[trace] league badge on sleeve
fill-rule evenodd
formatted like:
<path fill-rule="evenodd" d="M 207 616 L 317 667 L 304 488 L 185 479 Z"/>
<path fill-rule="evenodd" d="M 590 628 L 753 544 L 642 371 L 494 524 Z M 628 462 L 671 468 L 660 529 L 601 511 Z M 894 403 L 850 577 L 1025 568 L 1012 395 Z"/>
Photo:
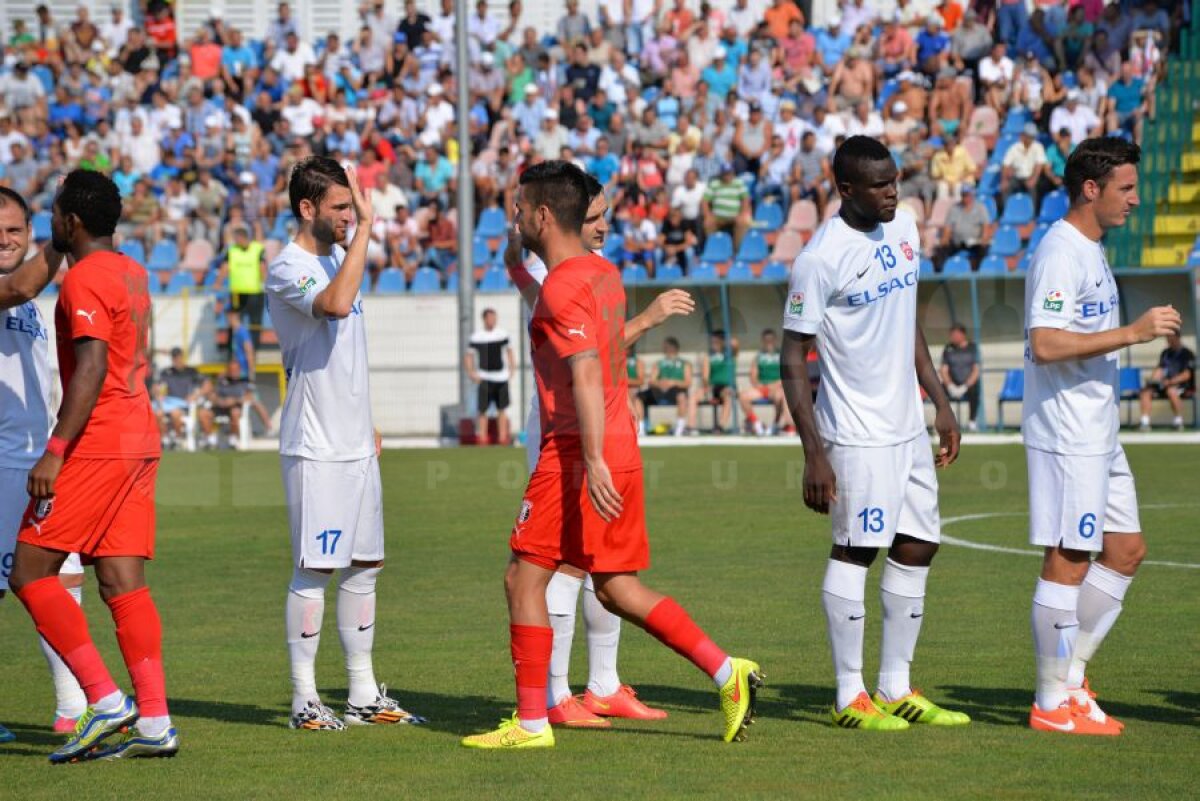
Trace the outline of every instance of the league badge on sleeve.
<path fill-rule="evenodd" d="M 799 316 L 803 314 L 805 297 L 803 292 L 794 292 L 789 295 L 787 310 L 788 315 Z"/>
<path fill-rule="evenodd" d="M 307 294 L 316 284 L 316 279 L 309 276 L 302 276 L 296 282 L 301 294 Z"/>
<path fill-rule="evenodd" d="M 1043 305 L 1043 309 L 1054 312 L 1063 312 L 1065 297 L 1061 290 L 1050 290 L 1046 295 Z"/>

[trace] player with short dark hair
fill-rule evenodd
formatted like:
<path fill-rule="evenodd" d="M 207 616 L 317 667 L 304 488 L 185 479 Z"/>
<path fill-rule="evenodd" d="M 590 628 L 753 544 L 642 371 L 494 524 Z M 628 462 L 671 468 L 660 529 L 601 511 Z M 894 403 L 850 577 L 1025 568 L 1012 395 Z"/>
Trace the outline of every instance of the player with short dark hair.
<path fill-rule="evenodd" d="M 565 162 L 548 162 L 528 168 L 519 181 L 515 221 L 523 245 L 540 257 L 550 271 L 539 294 L 530 329 L 542 422 L 542 448 L 509 540 L 513 553 L 506 575 L 512 654 L 516 676 L 518 711 L 495 731 L 464 738 L 464 746 L 489 749 L 552 747 L 555 743 L 547 712 L 547 677 L 554 639 L 547 608 L 546 589 L 558 566 L 564 562 L 591 574 L 597 598 L 608 610 L 637 624 L 705 671 L 720 689 L 725 741 L 742 738 L 753 715 L 759 667 L 749 660 L 730 658 L 699 628 L 676 602 L 645 587 L 636 574 L 650 565 L 644 515 L 642 471 L 635 426 L 629 410 L 625 360 L 625 295 L 616 266 L 587 251 L 579 230 L 589 201 L 583 171 Z"/>
<path fill-rule="evenodd" d="M 1195 354 L 1184 345 L 1180 336 L 1176 334 L 1167 337 L 1167 347 L 1160 353 L 1159 360 L 1149 379 L 1139 393 L 1141 413 L 1140 428 L 1144 431 L 1151 430 L 1150 417 L 1151 405 L 1154 398 L 1166 398 L 1169 402 L 1174 416 L 1172 425 L 1175 430 L 1183 430 L 1182 399 L 1195 392 Z"/>
<path fill-rule="evenodd" d="M 307 730 L 340 730 L 349 724 L 397 724 L 425 722 L 400 707 L 375 680 L 373 656 L 377 578 L 384 564 L 384 537 L 379 457 L 381 440 L 372 423 L 362 285 L 373 214 L 369 193 L 361 191 L 354 170 L 345 170 L 333 159 L 312 156 L 296 163 L 289 180 L 289 199 L 300 226 L 296 236 L 269 265 L 266 293 L 289 385 L 281 416 L 279 449 L 295 565 L 285 603 L 285 623 L 293 686 L 291 728 Z M 344 723 L 318 697 L 315 664 L 323 619 L 326 587 L 334 569 L 339 569 L 337 624 L 350 683 Z M 355 225 L 354 235 L 345 248 L 350 226 Z"/>
<path fill-rule="evenodd" d="M 786 430 L 791 424 L 787 412 L 787 406 L 782 387 L 777 333 L 772 329 L 765 329 L 761 335 L 761 348 L 751 365 L 750 387 L 739 392 L 739 400 L 748 430 L 758 436 L 766 436 L 770 431 L 754 412 L 753 404 L 760 400 L 770 401 L 775 410 L 775 419 L 773 427 L 777 432 Z"/>
<path fill-rule="evenodd" d="M 897 167 L 884 144 L 864 136 L 852 136 L 833 155 L 834 174 L 842 202 L 840 213 L 823 224 L 794 263 L 783 318 L 785 337 L 781 359 L 784 391 L 805 452 L 804 501 L 811 510 L 831 516 L 833 544 L 823 583 L 823 598 L 838 692 L 831 714 L 834 725 L 853 729 L 904 730 L 912 723 L 952 726 L 969 723 L 967 715 L 938 706 L 911 686 L 910 668 L 921 627 L 928 574 L 941 537 L 935 466 L 946 467 L 957 459 L 960 436 L 957 422 L 937 375 L 917 317 L 920 233 L 911 214 L 897 211 Z M 867 571 L 881 548 L 888 552 L 880 583 L 883 619 L 878 690 L 872 699 L 861 677 Z M 918 383 L 936 408 L 935 426 L 940 440 L 935 461 L 925 425 Z M 814 405 L 806 360 L 814 346 L 819 350 L 820 385 Z"/>
<path fill-rule="evenodd" d="M 27 487 L 28 473 L 44 450 L 50 430 L 50 370 L 48 352 L 48 328 L 33 298 L 53 277 L 54 271 L 47 269 L 47 255 L 30 251 L 32 241 L 31 212 L 23 197 L 7 187 L 0 187 L 0 279 L 3 283 L 0 305 L 0 406 L 0 599 L 7 593 L 18 531 L 28 503 Z M 38 639 L 49 665 L 55 688 L 56 706 L 53 728 L 57 733 L 71 733 L 87 705 L 86 697 L 68 667 L 43 638 Z M 69 554 L 60 571 L 59 580 L 77 602 L 82 602 L 83 569 L 78 554 Z M 33 280 L 25 294 L 11 285 L 24 277 L 13 273 L 19 269 Z M 0 743 L 15 737 L 0 725 Z M 61 254 L 51 250 L 55 268 L 61 261 Z"/>
<path fill-rule="evenodd" d="M 1026 330 L 1025 377 L 1022 430 L 1028 467 L 1031 542 L 1046 549 L 1034 595 L 1031 620 L 1036 664 L 1036 692 L 1029 719 L 1031 728 L 1051 732 L 1087 735 L 1118 735 L 1124 726 L 1100 709 L 1086 679 L 1086 667 L 1120 615 L 1124 597 L 1146 552 L 1133 475 L 1118 437 L 1120 423 L 1119 352 L 1128 346 L 1179 333 L 1182 317 L 1171 305 L 1151 308 L 1131 324 L 1120 326 L 1120 293 L 1101 242 L 1105 233 L 1123 225 L 1137 204 L 1139 148 L 1116 137 L 1085 139 L 1068 158 L 1064 176 L 1072 202 L 1066 215 L 1049 229 L 1035 251 L 1025 281 Z"/>
<path fill-rule="evenodd" d="M 173 756 L 180 744 L 168 713 L 161 650 L 161 621 L 145 579 L 145 561 L 153 558 L 155 541 L 155 486 L 160 454 L 158 429 L 147 388 L 151 307 L 146 268 L 113 248 L 113 235 L 121 210 L 120 194 L 111 180 L 99 172 L 76 170 L 66 175 L 53 203 L 51 248 L 75 260 L 64 280 L 54 314 L 63 394 L 57 422 L 41 457 L 28 475 L 28 493 L 32 498 L 23 520 L 10 584 L 30 613 L 39 632 L 69 667 L 87 696 L 88 705 L 67 742 L 49 757 L 55 764 L 85 759 Z M 112 612 L 118 642 L 136 692 L 136 703 L 116 686 L 92 640 L 82 610 L 57 579 L 61 566 L 71 552 L 80 552 L 85 563 L 94 563 L 101 596 Z M 103 740 L 129 727 L 115 743 L 99 746 Z"/>
<path fill-rule="evenodd" d="M 510 437 L 510 426 L 507 411 L 510 402 L 509 393 L 509 383 L 514 360 L 508 333 L 497 325 L 497 311 L 488 307 L 481 314 L 483 329 L 472 333 L 464 360 L 469 377 L 477 384 L 477 410 L 476 443 L 487 444 L 489 437 L 487 426 L 489 407 L 495 406 L 497 418 L 497 443 L 507 444 Z"/>

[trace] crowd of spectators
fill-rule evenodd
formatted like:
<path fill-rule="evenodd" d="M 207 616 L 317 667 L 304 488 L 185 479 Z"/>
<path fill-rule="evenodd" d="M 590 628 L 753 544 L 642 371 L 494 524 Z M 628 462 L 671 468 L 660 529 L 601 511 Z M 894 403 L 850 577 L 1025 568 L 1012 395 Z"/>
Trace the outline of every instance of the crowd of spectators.
<path fill-rule="evenodd" d="M 238 31 L 215 11 L 205 24 L 183 38 L 168 2 L 117 3 L 96 21 L 81 6 L 73 20 L 58 20 L 42 5 L 33 19 L 9 19 L 0 86 L 0 178 L 45 211 L 61 175 L 76 166 L 110 173 L 125 198 L 120 234 L 149 253 L 159 241 L 206 241 L 221 254 L 243 230 L 257 243 L 286 240 L 290 228 L 285 178 L 292 162 L 313 153 L 354 164 L 375 202 L 370 269 L 399 268 L 410 281 L 421 267 L 433 267 L 443 280 L 458 269 L 456 192 L 473 190 L 479 211 L 498 205 L 510 217 L 515 183 L 523 168 L 544 159 L 574 159 L 604 184 L 612 208 L 615 258 L 654 271 L 669 262 L 691 270 L 709 237 L 723 231 L 739 246 L 765 204 L 776 202 L 802 235 L 838 205 L 829 160 L 841 138 L 864 133 L 886 141 L 900 165 L 902 198 L 923 222 L 927 251 L 977 247 L 1009 197 L 1019 194 L 1038 200 L 1061 186 L 1065 157 L 1079 140 L 1103 133 L 1136 137 L 1153 109 L 1153 92 L 1189 4 L 1139 0 L 846 0 L 817 26 L 794 0 L 736 0 L 718 5 L 690 0 L 616 0 L 587 15 L 571 0 L 552 34 L 539 34 L 519 0 L 500 18 L 481 0 L 468 18 L 470 113 L 457 118 L 453 2 L 442 0 L 437 14 L 376 0 L 361 8 L 361 29 L 346 42 L 336 32 L 306 38 L 287 3 L 279 3 L 265 32 Z M 988 224 L 970 220 L 973 194 L 990 197 Z M 458 163 L 468 157 L 471 187 L 458 186 Z M 471 153 L 458 152 L 458 126 L 467 125 Z"/>

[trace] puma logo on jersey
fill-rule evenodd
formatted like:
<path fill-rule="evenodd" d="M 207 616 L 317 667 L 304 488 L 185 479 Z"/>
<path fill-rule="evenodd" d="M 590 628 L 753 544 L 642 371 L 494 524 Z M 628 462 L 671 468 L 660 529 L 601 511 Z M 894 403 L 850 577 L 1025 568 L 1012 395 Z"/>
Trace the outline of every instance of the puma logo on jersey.
<path fill-rule="evenodd" d="M 88 320 L 89 324 L 94 325 L 94 316 L 96 311 L 87 312 L 81 309 L 76 309 L 76 315 L 83 317 Z"/>
<path fill-rule="evenodd" d="M 577 328 L 568 328 L 567 330 L 568 336 L 573 336 L 577 335 L 581 338 L 586 338 L 585 327 L 587 323 L 583 323 Z"/>

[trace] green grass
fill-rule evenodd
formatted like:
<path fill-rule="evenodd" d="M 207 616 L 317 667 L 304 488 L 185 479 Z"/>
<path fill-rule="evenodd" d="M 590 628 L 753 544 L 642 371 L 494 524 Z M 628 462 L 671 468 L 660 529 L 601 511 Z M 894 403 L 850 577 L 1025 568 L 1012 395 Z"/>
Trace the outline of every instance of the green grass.
<path fill-rule="evenodd" d="M 375 797 L 400 798 L 808 798 L 1065 799 L 1193 797 L 1200 745 L 1200 692 L 1196 691 L 1200 570 L 1147 565 L 1130 593 L 1127 610 L 1094 663 L 1092 679 L 1109 711 L 1129 724 L 1121 739 L 1096 741 L 1033 733 L 1023 725 L 1033 691 L 1028 612 L 1037 559 L 944 545 L 933 572 L 914 680 L 934 698 L 970 713 L 976 722 L 964 731 L 917 729 L 896 736 L 834 730 L 826 722 L 832 680 L 818 591 L 828 549 L 828 523 L 803 509 L 797 488 L 801 455 L 798 448 L 712 448 L 646 450 L 648 508 L 654 563 L 645 580 L 680 599 L 725 649 L 760 661 L 769 678 L 748 743 L 721 744 L 715 690 L 695 669 L 628 625 L 622 642 L 621 673 L 647 701 L 670 710 L 662 723 L 622 723 L 604 732 L 560 731 L 554 752 L 470 753 L 456 744 L 461 735 L 491 727 L 513 704 L 501 576 L 509 529 L 524 483 L 523 455 L 517 450 L 388 452 L 383 460 L 389 565 L 381 580 L 375 667 L 404 705 L 432 718 L 429 727 L 357 730 L 327 735 L 291 732 L 285 725 L 290 692 L 282 621 L 283 593 L 292 568 L 276 456 L 267 454 L 169 455 L 160 474 L 159 551 L 149 575 L 164 622 L 168 692 L 184 748 L 176 760 L 50 767 L 52 690 L 26 614 L 12 598 L 0 605 L 0 654 L 4 654 L 0 717 L 21 739 L 0 749 L 0 799 Z M 1002 511 L 1010 516 L 950 524 L 949 536 L 1010 547 L 1025 546 L 1025 460 L 1019 447 L 970 448 L 942 478 L 943 517 Z M 1127 448 L 1138 482 L 1152 559 L 1200 563 L 1196 534 L 1196 448 L 1139 446 Z M 344 703 L 344 675 L 330 603 L 318 667 L 319 684 L 331 707 Z M 89 582 L 85 603 L 95 636 L 118 681 L 128 687 L 108 616 Z M 870 589 L 866 662 L 869 684 L 877 664 L 879 620 L 876 589 Z M 572 680 L 579 689 L 587 681 L 583 634 L 576 638 Z"/>

